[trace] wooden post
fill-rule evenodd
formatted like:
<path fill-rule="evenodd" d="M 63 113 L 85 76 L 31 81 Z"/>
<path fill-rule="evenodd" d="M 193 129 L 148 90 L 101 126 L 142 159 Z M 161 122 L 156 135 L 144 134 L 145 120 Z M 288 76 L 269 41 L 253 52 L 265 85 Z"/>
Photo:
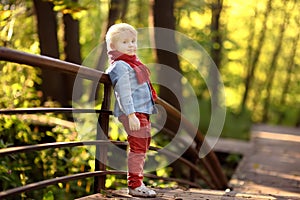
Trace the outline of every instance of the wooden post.
<path fill-rule="evenodd" d="M 96 139 L 99 140 L 108 140 L 109 122 L 109 114 L 105 112 L 101 112 L 98 117 L 97 134 Z M 101 144 L 96 145 L 95 167 L 95 171 L 106 171 L 107 157 L 107 144 Z M 109 110 L 110 106 L 111 94 L 111 85 L 107 84 L 104 84 L 104 95 L 101 110 Z M 94 179 L 94 193 L 99 193 L 102 189 L 106 189 L 105 188 L 106 175 L 102 175 L 100 176 L 96 176 Z"/>

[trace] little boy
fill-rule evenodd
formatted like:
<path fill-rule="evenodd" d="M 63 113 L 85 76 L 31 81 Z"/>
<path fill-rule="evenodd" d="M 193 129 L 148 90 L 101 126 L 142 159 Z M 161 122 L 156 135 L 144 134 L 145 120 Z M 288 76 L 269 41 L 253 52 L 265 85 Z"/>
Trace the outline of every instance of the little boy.
<path fill-rule="evenodd" d="M 143 183 L 143 172 L 146 155 L 151 139 L 150 128 L 151 130 L 151 124 L 148 115 L 156 113 L 155 104 L 155 100 L 157 96 L 152 86 L 149 78 L 150 72 L 148 68 L 140 62 L 136 55 L 137 45 L 137 31 L 131 25 L 124 23 L 120 23 L 110 27 L 106 35 L 108 54 L 111 64 L 107 70 L 113 85 L 116 99 L 114 111 L 114 114 L 123 125 L 128 135 L 127 139 L 130 147 L 128 155 L 128 184 L 129 194 L 133 196 L 148 197 L 156 197 L 156 192 L 148 188 Z"/>

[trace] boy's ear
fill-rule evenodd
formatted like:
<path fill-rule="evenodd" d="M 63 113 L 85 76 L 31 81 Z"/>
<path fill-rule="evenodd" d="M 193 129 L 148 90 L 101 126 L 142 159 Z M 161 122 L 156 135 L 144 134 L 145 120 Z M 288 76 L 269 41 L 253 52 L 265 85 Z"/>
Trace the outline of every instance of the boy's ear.
<path fill-rule="evenodd" d="M 110 48 L 113 49 L 115 48 L 115 45 L 112 43 L 110 43 Z"/>

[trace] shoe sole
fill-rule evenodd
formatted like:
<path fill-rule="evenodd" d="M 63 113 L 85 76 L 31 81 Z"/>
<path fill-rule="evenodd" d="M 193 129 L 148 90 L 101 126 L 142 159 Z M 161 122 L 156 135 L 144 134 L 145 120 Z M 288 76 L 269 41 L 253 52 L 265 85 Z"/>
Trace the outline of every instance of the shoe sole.
<path fill-rule="evenodd" d="M 141 195 L 129 193 L 128 194 L 134 197 L 139 197 L 150 198 L 154 198 L 157 196 L 155 195 Z"/>

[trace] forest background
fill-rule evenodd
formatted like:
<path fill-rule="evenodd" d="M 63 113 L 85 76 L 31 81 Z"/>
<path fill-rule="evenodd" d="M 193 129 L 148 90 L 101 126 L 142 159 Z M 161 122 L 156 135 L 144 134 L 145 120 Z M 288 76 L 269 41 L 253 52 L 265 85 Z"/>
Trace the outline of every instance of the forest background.
<path fill-rule="evenodd" d="M 63 0 L 44 1 L 40 0 L 0 0 L 0 45 L 6 47 L 36 54 L 41 54 L 79 64 L 102 42 L 108 27 L 114 23 L 127 22 L 138 28 L 151 27 L 161 27 L 176 30 L 202 45 L 214 61 L 220 72 L 225 89 L 227 114 L 223 131 L 221 136 L 248 140 L 251 123 L 263 123 L 290 126 L 300 126 L 300 59 L 299 55 L 300 23 L 300 2 L 296 0 L 252 0 L 248 1 L 238 0 L 203 0 L 199 1 L 183 0 L 179 1 L 169 0 Z M 74 78 L 62 74 L 58 75 L 52 72 L 6 62 L 0 62 L 1 73 L 0 108 L 7 108 L 71 105 Z M 37 171 L 45 178 L 66 173 L 65 169 L 67 165 L 68 173 L 92 168 L 91 157 L 86 150 L 78 149 L 72 155 L 80 155 L 80 159 L 70 160 L 65 150 L 48 152 L 38 156 L 34 154 L 1 160 L 1 190 L 42 178 L 33 176 L 31 164 L 35 162 Z M 49 128 L 29 124 L 17 117 L 1 116 L 0 147 L 38 143 L 43 142 L 72 140 L 73 132 L 69 127 L 59 125 Z M 210 97 L 205 81 L 195 75 L 194 71 L 186 63 L 176 56 L 163 52 L 143 54 L 143 60 L 154 61 L 171 66 L 182 73 L 193 85 L 200 104 L 201 120 L 200 129 L 205 132 L 209 124 L 210 112 Z M 69 185 L 58 185 L 62 190 L 54 194 L 48 190 L 42 191 L 44 197 L 61 194 L 79 196 L 90 192 L 91 183 L 87 181 L 83 183 L 72 183 L 72 193 Z M 176 107 L 177 105 L 164 88 L 159 88 L 160 96 L 168 101 Z M 103 71 L 106 59 L 101 57 L 100 63 L 96 68 Z M 92 100 L 90 95 L 75 97 L 81 100 Z M 111 177 L 108 187 L 116 187 L 113 183 L 115 178 Z M 57 168 L 51 168 L 50 164 L 56 163 Z M 163 39 L 155 36 L 156 43 Z M 170 174 L 170 168 L 162 173 Z M 151 72 L 159 78 L 159 73 Z M 50 117 L 64 118 L 56 115 Z"/>

